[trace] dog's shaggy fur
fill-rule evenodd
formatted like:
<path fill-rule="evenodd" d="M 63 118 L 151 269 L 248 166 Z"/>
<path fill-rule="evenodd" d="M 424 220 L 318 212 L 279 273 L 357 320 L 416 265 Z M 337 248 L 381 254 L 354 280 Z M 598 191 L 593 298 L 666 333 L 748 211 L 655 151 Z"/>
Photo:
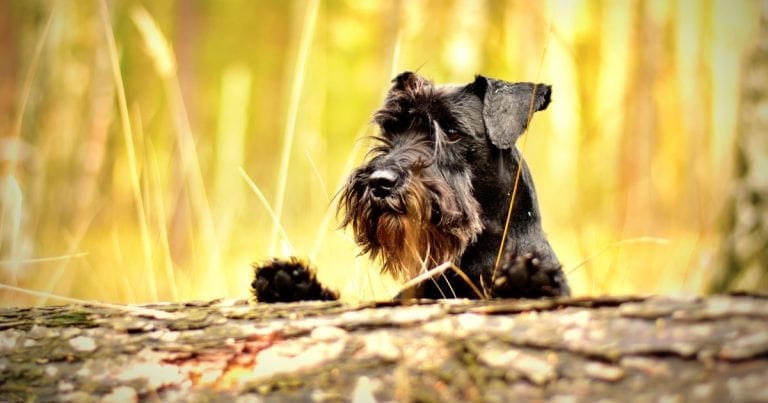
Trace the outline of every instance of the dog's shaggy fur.
<path fill-rule="evenodd" d="M 533 113 L 546 109 L 550 102 L 551 87 L 543 84 L 512 83 L 479 76 L 469 85 L 436 85 L 410 71 L 396 77 L 383 106 L 373 117 L 381 130 L 365 164 L 354 170 L 340 195 L 339 209 L 343 215 L 342 226 L 351 226 L 357 243 L 371 258 L 380 260 L 383 271 L 401 280 L 409 280 L 428 269 L 446 262 L 454 263 L 486 297 L 534 297 L 568 295 L 569 290 L 560 265 L 542 230 L 539 209 L 531 175 L 514 143 L 527 126 Z M 298 281 L 296 292 L 292 294 L 288 275 L 281 273 L 279 260 L 257 267 L 253 288 L 259 301 L 318 299 L 331 299 L 336 296 L 327 292 L 309 296 Z M 399 298 L 479 297 L 466 280 L 453 271 L 447 271 L 403 291 Z M 497 260 L 511 201 L 513 209 L 499 265 Z M 274 297 L 277 287 L 281 290 L 278 298 Z"/>

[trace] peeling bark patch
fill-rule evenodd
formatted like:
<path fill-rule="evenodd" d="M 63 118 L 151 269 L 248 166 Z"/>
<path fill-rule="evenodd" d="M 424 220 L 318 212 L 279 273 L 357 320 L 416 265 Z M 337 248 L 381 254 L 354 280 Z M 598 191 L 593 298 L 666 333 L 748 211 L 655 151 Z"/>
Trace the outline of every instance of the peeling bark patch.
<path fill-rule="evenodd" d="M 719 354 L 720 358 L 730 360 L 737 360 L 746 359 L 753 357 L 765 356 L 768 352 L 768 332 L 755 332 L 755 333 L 744 335 L 728 341 L 724 344 Z"/>
<path fill-rule="evenodd" d="M 96 341 L 92 337 L 82 336 L 78 336 L 69 340 L 69 344 L 75 351 L 82 352 L 91 352 L 96 350 L 97 346 Z"/>
<path fill-rule="evenodd" d="M 535 384 L 542 385 L 557 378 L 557 369 L 554 360 L 548 360 L 532 354 L 528 354 L 514 349 L 510 350 L 483 349 L 480 353 L 479 357 L 480 361 L 495 368 L 514 371 Z"/>
<path fill-rule="evenodd" d="M 594 362 L 587 362 L 584 366 L 584 371 L 592 378 L 604 381 L 614 382 L 624 378 L 624 371 L 620 366 L 612 365 L 592 361 Z"/>

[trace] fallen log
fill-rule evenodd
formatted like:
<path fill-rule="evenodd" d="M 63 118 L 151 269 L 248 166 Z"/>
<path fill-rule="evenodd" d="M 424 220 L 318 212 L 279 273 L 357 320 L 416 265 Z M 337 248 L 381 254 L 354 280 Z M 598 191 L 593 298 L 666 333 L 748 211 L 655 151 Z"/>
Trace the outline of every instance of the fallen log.
<path fill-rule="evenodd" d="M 328 401 L 520 401 L 543 400 L 569 401 L 768 401 L 768 298 L 746 295 L 720 295 L 703 298 L 648 297 L 614 297 L 550 300 L 428 301 L 346 304 L 336 302 L 277 304 L 253 304 L 239 299 L 133 306 L 71 305 L 36 308 L 0 308 L 0 401 L 96 400 L 115 401 L 155 400 Z"/>

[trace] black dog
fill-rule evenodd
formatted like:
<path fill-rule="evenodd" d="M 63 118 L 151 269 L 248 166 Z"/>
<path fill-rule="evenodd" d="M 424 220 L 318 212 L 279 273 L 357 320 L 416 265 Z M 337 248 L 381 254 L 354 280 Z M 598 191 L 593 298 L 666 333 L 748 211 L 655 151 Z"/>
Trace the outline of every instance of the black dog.
<path fill-rule="evenodd" d="M 431 268 L 447 262 L 453 263 L 463 274 L 449 270 L 420 282 L 400 293 L 399 298 L 490 297 L 494 298 L 562 296 L 570 294 L 562 269 L 542 230 L 535 190 L 529 170 L 515 146 L 516 141 L 526 128 L 533 113 L 545 109 L 550 101 L 551 87 L 543 84 L 512 83 L 479 76 L 469 85 L 435 85 L 410 71 L 396 77 L 383 106 L 373 118 L 382 130 L 366 164 L 353 171 L 341 194 L 339 208 L 344 214 L 342 226 L 350 225 L 363 252 L 382 261 L 382 270 L 399 279 L 409 280 Z M 257 300 L 266 302 L 337 298 L 337 294 L 322 287 L 304 264 L 295 259 L 288 261 L 273 260 L 257 268 L 252 287 Z M 513 194 L 514 199 L 502 255 L 498 258 Z"/>

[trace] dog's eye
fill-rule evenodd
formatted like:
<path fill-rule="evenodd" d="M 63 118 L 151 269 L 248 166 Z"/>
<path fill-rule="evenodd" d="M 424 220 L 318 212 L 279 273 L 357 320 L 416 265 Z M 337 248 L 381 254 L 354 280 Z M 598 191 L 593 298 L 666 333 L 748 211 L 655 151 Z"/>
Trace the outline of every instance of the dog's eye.
<path fill-rule="evenodd" d="M 446 139 L 450 142 L 454 142 L 458 141 L 461 137 L 461 133 L 455 128 L 447 128 L 444 132 L 446 136 Z"/>

